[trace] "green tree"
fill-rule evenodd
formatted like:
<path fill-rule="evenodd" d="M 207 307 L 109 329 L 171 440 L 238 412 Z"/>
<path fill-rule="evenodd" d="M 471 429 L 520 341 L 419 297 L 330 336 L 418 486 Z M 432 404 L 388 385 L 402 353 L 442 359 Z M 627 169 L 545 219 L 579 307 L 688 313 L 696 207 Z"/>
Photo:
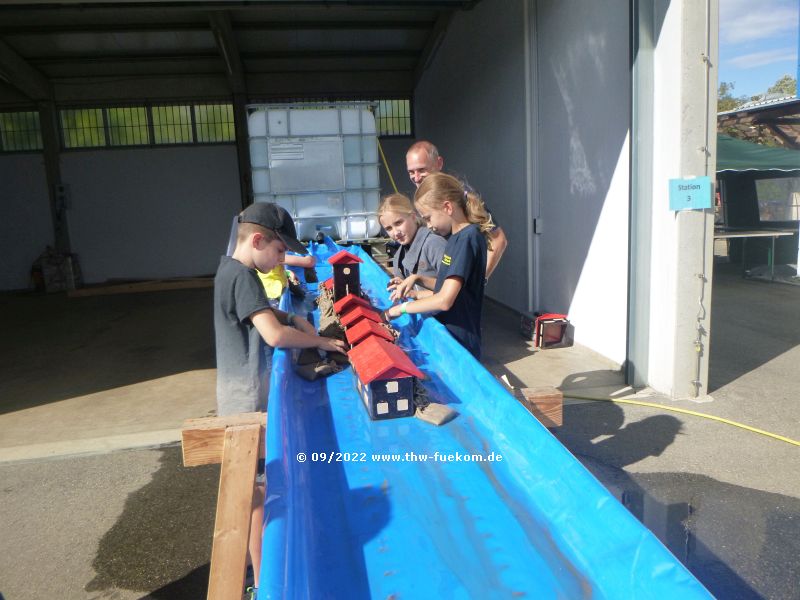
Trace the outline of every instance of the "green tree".
<path fill-rule="evenodd" d="M 735 86 L 735 82 L 720 82 L 718 90 L 718 95 L 717 112 L 723 112 L 732 110 L 748 101 L 747 96 L 734 97 L 733 92 Z"/>
<path fill-rule="evenodd" d="M 797 79 L 787 74 L 774 83 L 767 91 L 767 93 L 780 93 L 787 96 L 797 95 Z"/>

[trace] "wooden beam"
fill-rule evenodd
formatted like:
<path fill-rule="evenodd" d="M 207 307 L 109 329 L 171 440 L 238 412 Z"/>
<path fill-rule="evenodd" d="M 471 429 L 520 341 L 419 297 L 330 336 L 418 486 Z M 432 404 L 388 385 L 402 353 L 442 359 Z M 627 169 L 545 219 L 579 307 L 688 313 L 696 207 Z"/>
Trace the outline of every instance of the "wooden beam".
<path fill-rule="evenodd" d="M 231 426 L 225 430 L 223 456 L 211 559 L 208 594 L 209 600 L 241 600 L 244 585 L 254 486 L 261 427 L 257 424 Z"/>
<path fill-rule="evenodd" d="M 247 426 L 254 425 L 260 427 L 260 437 L 258 454 L 260 459 L 264 457 L 264 440 L 266 421 L 266 413 L 257 412 L 253 413 L 245 413 L 222 417 L 210 417 L 185 420 L 182 431 L 182 441 L 183 463 L 185 467 L 190 467 L 209 464 L 220 464 L 223 460 L 223 455 L 226 429 L 235 426 Z"/>
<path fill-rule="evenodd" d="M 5 42 L 0 39 L 0 77 L 33 100 L 40 101 L 47 101 L 52 99 L 52 87 L 46 77 L 39 71 L 33 67 Z"/>
<path fill-rule="evenodd" d="M 89 287 L 79 289 L 68 292 L 68 297 L 85 297 L 92 296 L 150 292 L 157 291 L 204 288 L 213 287 L 213 278 L 209 277 L 202 278 L 194 278 L 146 281 L 103 286 Z"/>
<path fill-rule="evenodd" d="M 547 427 L 560 427 L 563 423 L 563 395 L 561 391 L 554 387 L 550 386 L 545 386 L 534 388 L 521 388 L 520 392 L 522 397 L 518 398 L 521 402 L 541 423 Z"/>

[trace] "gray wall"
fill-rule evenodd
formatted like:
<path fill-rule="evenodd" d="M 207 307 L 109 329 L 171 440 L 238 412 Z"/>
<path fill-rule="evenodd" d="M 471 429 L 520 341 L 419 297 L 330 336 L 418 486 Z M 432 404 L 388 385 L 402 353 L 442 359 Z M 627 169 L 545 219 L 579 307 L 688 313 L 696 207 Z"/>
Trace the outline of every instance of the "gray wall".
<path fill-rule="evenodd" d="M 62 180 L 70 186 L 72 205 L 68 215 L 73 251 L 78 254 L 85 281 L 91 284 L 117 278 L 144 279 L 214 274 L 221 253 L 225 253 L 232 217 L 241 209 L 235 147 L 231 145 L 91 151 L 62 154 Z"/>
<path fill-rule="evenodd" d="M 405 155 L 408 148 L 414 142 L 414 138 L 381 138 L 380 141 L 382 147 L 393 178 L 399 192 L 413 196 L 414 186 L 408 177 L 406 168 Z M 381 164 L 380 171 L 380 176 L 381 194 L 384 195 L 394 192 L 390 179 L 383 164 Z"/>
<path fill-rule="evenodd" d="M 0 157 L 0 257 L 0 290 L 28 289 L 30 281 L 30 269 L 35 259 L 44 251 L 46 246 L 54 244 L 53 232 L 45 174 L 43 156 L 39 154 L 13 154 Z"/>
<path fill-rule="evenodd" d="M 445 171 L 466 177 L 471 185 L 480 192 L 509 239 L 509 247 L 487 290 L 487 294 L 520 311 L 525 311 L 527 302 L 527 286 L 520 285 L 528 264 L 526 220 L 518 217 L 526 208 L 525 137 L 525 68 L 523 3 L 519 1 L 485 0 L 470 11 L 456 14 L 432 63 L 421 79 L 415 93 L 416 136 L 434 141 L 445 158 Z"/>

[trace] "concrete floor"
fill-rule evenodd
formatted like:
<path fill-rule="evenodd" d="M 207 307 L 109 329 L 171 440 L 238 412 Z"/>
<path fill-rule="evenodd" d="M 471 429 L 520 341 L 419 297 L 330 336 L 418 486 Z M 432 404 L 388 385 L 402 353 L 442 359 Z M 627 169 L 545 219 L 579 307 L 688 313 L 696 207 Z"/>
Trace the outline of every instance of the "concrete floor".
<path fill-rule="evenodd" d="M 50 597 L 69 599 L 201 598 L 207 581 L 218 466 L 183 469 L 175 442 L 182 419 L 211 414 L 214 407 L 213 339 L 210 289 L 67 299 L 61 295 L 5 294 L 0 302 L 0 600 Z M 569 395 L 619 397 L 629 394 L 615 365 L 583 347 L 535 351 L 518 333 L 518 317 L 500 306 L 491 305 L 485 314 L 484 362 L 489 370 L 515 387 L 555 385 L 565 391 L 564 426 L 552 432 L 720 598 L 800 598 L 800 476 L 799 447 L 711 420 L 666 410 L 676 407 L 720 416 L 800 440 L 800 408 L 794 391 L 800 359 L 800 287 L 743 280 L 724 264 L 717 269 L 713 289 L 710 403 L 675 402 L 641 390 L 636 398 L 664 406 L 659 408 L 569 399 Z"/>

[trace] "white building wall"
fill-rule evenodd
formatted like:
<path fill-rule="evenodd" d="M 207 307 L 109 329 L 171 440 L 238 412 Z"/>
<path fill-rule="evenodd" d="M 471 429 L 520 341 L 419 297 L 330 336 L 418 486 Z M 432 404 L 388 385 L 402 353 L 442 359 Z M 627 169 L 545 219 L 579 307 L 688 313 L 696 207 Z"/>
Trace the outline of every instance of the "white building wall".
<path fill-rule="evenodd" d="M 96 283 L 114 279 L 150 279 L 213 274 L 227 245 L 232 217 L 241 209 L 235 147 L 231 145 L 87 151 L 65 153 L 61 155 L 62 179 L 70 188 L 71 200 L 68 219 L 73 252 L 78 254 L 85 282 Z"/>
<path fill-rule="evenodd" d="M 32 264 L 48 245 L 54 245 L 52 222 L 42 154 L 10 154 L 0 157 L 0 257 L 0 290 L 27 289 L 30 284 L 30 272 Z"/>

